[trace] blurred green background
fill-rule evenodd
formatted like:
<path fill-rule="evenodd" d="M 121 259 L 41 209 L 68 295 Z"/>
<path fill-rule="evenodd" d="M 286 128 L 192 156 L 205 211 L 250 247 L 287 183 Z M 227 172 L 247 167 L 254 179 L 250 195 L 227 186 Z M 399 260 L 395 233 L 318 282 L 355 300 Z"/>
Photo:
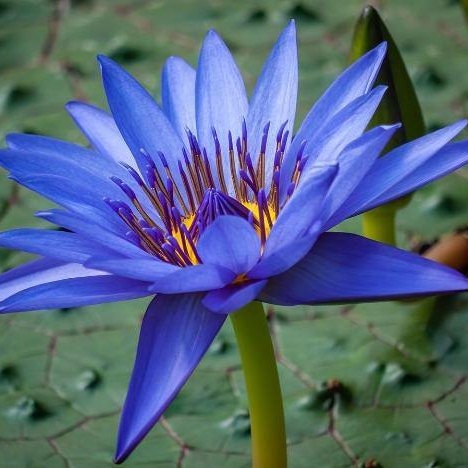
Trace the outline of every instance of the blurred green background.
<path fill-rule="evenodd" d="M 350 307 L 278 308 L 269 310 L 277 351 L 285 402 L 291 467 L 468 467 L 468 298 L 464 295 L 439 299 L 433 311 L 425 310 L 424 303 L 386 303 Z M 0 134 L 16 131 L 45 134 L 84 143 L 62 107 L 71 98 L 106 105 L 94 56 L 102 52 L 122 63 L 158 97 L 162 64 L 168 55 L 181 55 L 195 66 L 199 45 L 207 28 L 216 28 L 229 44 L 251 90 L 263 61 L 279 32 L 291 16 L 297 20 L 300 58 L 300 88 L 298 121 L 346 63 L 354 23 L 364 3 L 356 0 L 236 1 L 0 0 Z M 0 316 L 0 467 L 111 467 L 118 416 L 132 364 L 139 323 L 146 301 L 93 307 Z M 124 466 L 193 467 L 249 467 L 249 426 L 242 375 L 229 322 L 195 374 L 166 414 L 166 419 L 153 430 Z M 460 1 L 448 0 L 374 1 L 399 46 L 415 85 L 429 130 L 468 115 L 468 36 Z M 399 244 L 407 248 L 434 240 L 439 235 L 464 226 L 468 219 L 468 169 L 463 170 L 417 193 L 398 217 Z M 51 204 L 14 186 L 4 177 L 0 186 L 0 229 L 45 224 L 32 215 Z M 1 251 L 1 267 L 5 270 L 28 258 L 24 254 Z M 342 229 L 360 232 L 359 220 L 350 220 Z"/>

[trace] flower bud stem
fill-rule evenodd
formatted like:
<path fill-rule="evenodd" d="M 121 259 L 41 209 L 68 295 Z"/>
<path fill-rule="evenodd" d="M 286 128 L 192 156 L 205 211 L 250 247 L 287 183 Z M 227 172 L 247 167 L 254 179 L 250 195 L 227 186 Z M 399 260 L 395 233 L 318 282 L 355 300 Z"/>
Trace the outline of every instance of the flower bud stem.
<path fill-rule="evenodd" d="M 274 351 L 266 317 L 261 302 L 252 302 L 230 315 L 237 340 L 246 384 L 249 408 L 251 430 L 252 452 L 252 468 L 286 468 L 287 464 L 286 442 L 284 416 L 281 391 Z"/>
<path fill-rule="evenodd" d="M 395 223 L 398 207 L 391 204 L 389 204 L 374 209 L 363 214 L 362 219 L 362 223 L 363 235 L 368 238 L 391 245 L 396 245 L 396 228 Z"/>

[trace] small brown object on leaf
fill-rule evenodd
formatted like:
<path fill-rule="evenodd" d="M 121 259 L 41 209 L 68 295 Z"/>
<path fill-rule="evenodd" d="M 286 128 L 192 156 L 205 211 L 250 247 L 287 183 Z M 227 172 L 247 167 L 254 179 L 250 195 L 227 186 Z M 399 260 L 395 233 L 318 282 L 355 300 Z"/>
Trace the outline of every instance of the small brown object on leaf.
<path fill-rule="evenodd" d="M 433 260 L 460 271 L 464 271 L 468 270 L 468 229 L 464 229 L 444 236 L 428 249 L 424 252 L 423 257 Z"/>

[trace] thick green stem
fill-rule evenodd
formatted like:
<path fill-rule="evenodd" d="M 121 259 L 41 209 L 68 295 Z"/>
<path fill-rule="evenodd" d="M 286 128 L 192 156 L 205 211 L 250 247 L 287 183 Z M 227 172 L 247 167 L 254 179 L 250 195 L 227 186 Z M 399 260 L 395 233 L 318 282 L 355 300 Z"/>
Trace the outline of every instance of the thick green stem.
<path fill-rule="evenodd" d="M 398 207 L 394 206 L 390 204 L 379 207 L 367 212 L 362 215 L 362 221 L 363 235 L 368 238 L 392 245 L 396 245 L 396 225 L 395 223 Z"/>
<path fill-rule="evenodd" d="M 252 446 L 252 468 L 285 468 L 287 464 L 285 429 L 282 398 L 275 356 L 265 314 L 261 302 L 252 302 L 235 313 L 231 314 L 231 318 L 238 344 L 246 385 L 249 406 Z"/>

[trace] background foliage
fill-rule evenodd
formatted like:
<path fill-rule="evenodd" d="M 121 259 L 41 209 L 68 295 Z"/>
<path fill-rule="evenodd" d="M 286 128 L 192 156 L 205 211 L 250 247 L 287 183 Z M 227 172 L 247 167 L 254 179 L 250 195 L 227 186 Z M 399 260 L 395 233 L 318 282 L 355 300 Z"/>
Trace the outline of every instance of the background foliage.
<path fill-rule="evenodd" d="M 269 311 L 284 393 L 291 467 L 325 466 L 330 467 L 468 467 L 468 300 L 467 296 L 440 298 L 431 312 L 430 302 L 371 304 L 352 307 L 277 308 Z M 300 56 L 300 95 L 298 120 L 345 64 L 354 22 L 364 4 L 357 0 L 220 1 L 28 0 L 0 0 L 0 134 L 18 130 L 84 142 L 63 111 L 63 104 L 70 99 L 85 99 L 105 106 L 95 59 L 96 53 L 104 53 L 121 62 L 158 96 L 160 70 L 167 55 L 182 55 L 195 65 L 200 42 L 207 28 L 215 27 L 226 39 L 242 70 L 250 89 L 277 34 L 290 17 L 297 18 Z M 138 328 L 145 301 L 94 307 L 0 316 L 0 467 L 110 467 L 118 418 L 132 363 Z M 249 424 L 239 358 L 228 323 L 197 371 L 160 423 L 124 466 L 240 467 L 249 465 Z M 468 46 L 466 27 L 459 2 L 446 0 L 375 1 L 399 46 L 415 84 L 429 130 L 467 115 L 468 80 L 466 71 Z M 411 248 L 467 223 L 468 171 L 464 169 L 415 195 L 398 220 L 400 246 Z M 0 229 L 44 223 L 33 216 L 34 211 L 48 207 L 48 203 L 14 186 L 4 178 L 0 188 Z M 0 252 L 1 268 L 6 269 L 26 259 L 25 254 Z M 359 231 L 359 220 L 350 220 L 342 229 Z"/>

